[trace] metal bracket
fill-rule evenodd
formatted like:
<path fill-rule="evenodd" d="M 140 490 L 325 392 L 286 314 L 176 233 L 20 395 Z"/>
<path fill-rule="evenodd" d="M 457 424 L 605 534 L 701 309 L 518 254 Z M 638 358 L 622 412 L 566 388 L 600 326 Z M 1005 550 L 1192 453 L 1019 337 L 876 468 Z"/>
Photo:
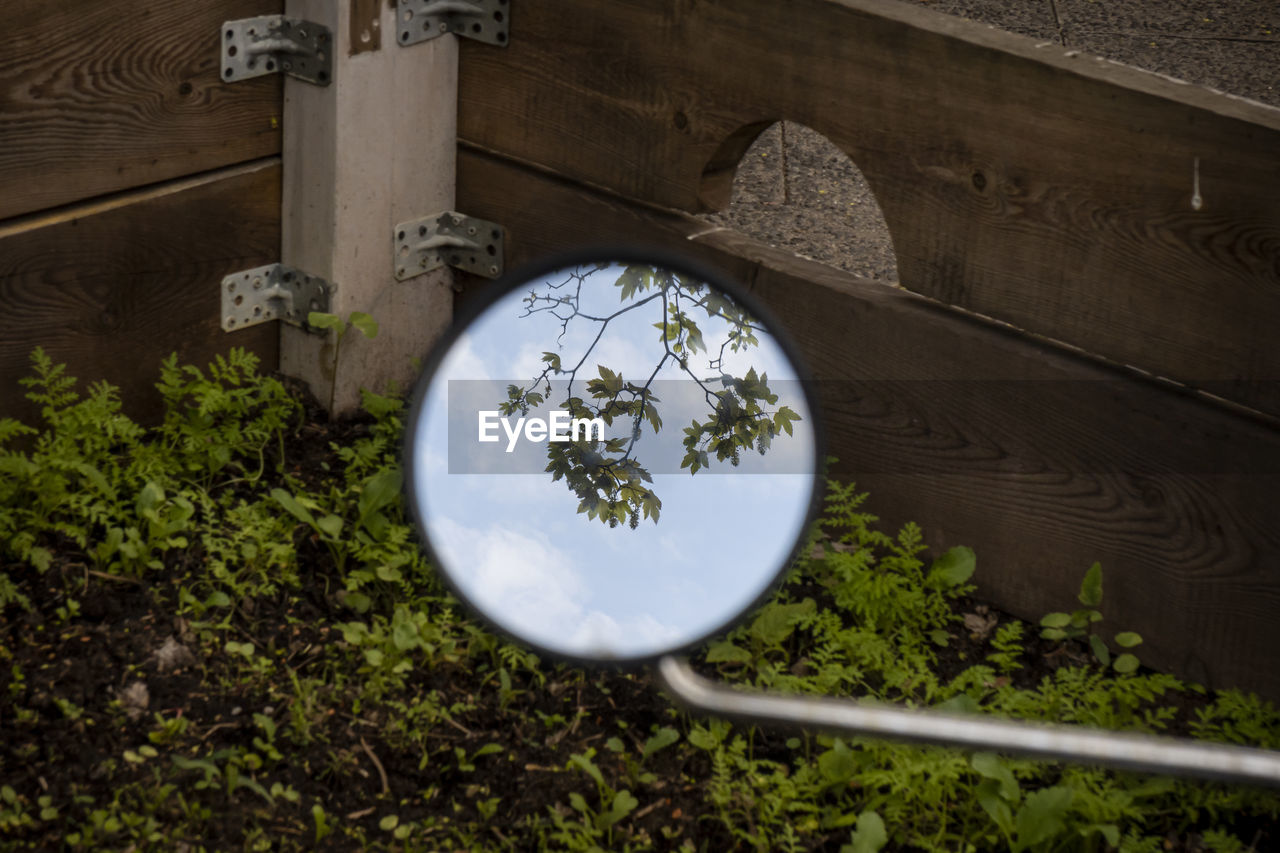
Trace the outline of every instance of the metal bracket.
<path fill-rule="evenodd" d="M 435 38 L 448 32 L 498 46 L 507 45 L 509 25 L 509 0 L 397 0 L 398 41 L 402 45 L 413 44 Z"/>
<path fill-rule="evenodd" d="M 404 280 L 448 264 L 468 272 L 492 279 L 503 271 L 503 231 L 500 225 L 449 211 L 442 213 L 399 224 L 395 230 L 395 250 L 393 264 L 396 280 Z"/>
<path fill-rule="evenodd" d="M 223 278 L 221 285 L 222 328 L 226 331 L 233 331 L 277 319 L 313 331 L 317 331 L 306 324 L 306 317 L 311 311 L 328 312 L 332 294 L 337 286 L 321 278 L 276 263 L 231 274 Z"/>
<path fill-rule="evenodd" d="M 276 15 L 224 22 L 222 29 L 221 58 L 222 79 L 227 82 L 247 79 L 279 71 L 325 87 L 332 81 L 332 33 L 327 27 L 308 21 Z"/>

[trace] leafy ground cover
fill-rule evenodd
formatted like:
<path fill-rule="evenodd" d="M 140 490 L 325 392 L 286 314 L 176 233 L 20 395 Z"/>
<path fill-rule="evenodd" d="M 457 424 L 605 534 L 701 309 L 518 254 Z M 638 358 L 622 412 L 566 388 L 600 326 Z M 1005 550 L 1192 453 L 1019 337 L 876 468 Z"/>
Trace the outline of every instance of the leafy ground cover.
<path fill-rule="evenodd" d="M 644 673 L 592 672 L 551 664 L 489 633 L 459 609 L 425 562 L 401 509 L 399 450 L 404 405 L 396 397 L 367 394 L 361 418 L 329 424 L 298 390 L 258 372 L 254 357 L 236 350 L 203 370 L 166 361 L 157 384 L 168 410 L 161 426 L 146 430 L 122 415 L 114 389 L 97 384 L 80 397 L 62 369 L 37 352 L 26 392 L 44 411 L 38 427 L 0 420 L 0 846 L 9 849 L 834 850 L 1274 850 L 1280 797 L 1274 792 L 864 740 L 766 731 L 690 716 L 672 706 Z M 1236 691 L 1213 693 L 1137 666 L 1140 639 L 1106 623 L 1102 567 L 1084 572 L 1079 603 L 1033 627 L 984 606 L 973 597 L 981 578 L 973 553 L 959 547 L 931 560 L 915 526 L 882 533 L 853 484 L 832 484 L 824 517 L 777 595 L 741 625 L 694 656 L 696 667 L 723 680 L 765 688 L 1154 731 L 1280 748 L 1280 715 L 1267 703 Z"/>

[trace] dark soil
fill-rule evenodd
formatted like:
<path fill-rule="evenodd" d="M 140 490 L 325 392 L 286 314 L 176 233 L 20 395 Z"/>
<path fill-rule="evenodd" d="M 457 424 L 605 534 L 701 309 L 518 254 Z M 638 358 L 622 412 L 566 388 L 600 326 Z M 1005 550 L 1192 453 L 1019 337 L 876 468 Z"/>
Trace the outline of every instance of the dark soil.
<path fill-rule="evenodd" d="M 199 547 L 171 554 L 165 569 L 138 581 L 93 572 L 66 547 L 46 574 L 19 563 L 3 567 L 37 605 L 33 613 L 10 608 L 0 628 L 0 648 L 8 655 L 0 669 L 0 781 L 33 800 L 38 791 L 79 792 L 102 804 L 117 788 L 148 783 L 155 769 L 120 760 L 157 731 L 157 714 L 189 721 L 187 732 L 162 746 L 163 752 L 207 755 L 212 750 L 251 745 L 261 734 L 253 715 L 265 714 L 283 727 L 298 698 L 286 685 L 248 685 L 228 669 L 224 655 L 201 659 L 192 624 L 176 615 L 178 578 L 202 558 Z M 416 690 L 439 692 L 439 705 L 456 709 L 449 720 L 429 726 L 427 753 L 387 739 L 385 710 L 353 708 L 341 683 L 360 680 L 353 672 L 334 672 L 311 721 L 314 740 L 310 746 L 287 745 L 288 760 L 272 769 L 270 779 L 298 790 L 303 806 L 322 801 L 329 813 L 378 835 L 377 821 L 390 807 L 402 821 L 436 819 L 487 825 L 488 843 L 506 844 L 503 819 L 486 821 L 476 810 L 477 799 L 500 798 L 504 815 L 569 813 L 569 795 L 583 790 L 583 776 L 564 772 L 566 756 L 597 750 L 596 763 L 615 788 L 626 787 L 626 766 L 604 743 L 620 736 L 636 754 L 653 726 L 672 725 L 675 711 L 648 674 L 552 667 L 544 685 L 518 675 L 505 705 L 497 697 L 494 672 L 474 659 L 421 672 Z M 340 639 L 330 625 L 352 616 L 327 589 L 341 586 L 323 549 L 303 544 L 300 560 L 308 582 L 299 595 L 241 601 L 232 616 L 235 633 L 300 673 L 329 672 L 326 650 Z M 642 787 L 646 805 L 628 819 L 632 840 L 652 839 L 675 847 L 687 838 L 706 851 L 738 849 L 736 840 L 708 813 L 704 789 L 711 772 L 706 753 L 671 749 L 657 753 L 643 768 L 657 777 Z M 316 485 L 340 467 L 332 444 L 348 446 L 371 428 L 367 417 L 330 422 L 302 389 L 308 420 L 285 447 L 292 475 Z M 225 818 L 204 821 L 201 837 L 168 840 L 215 850 L 245 847 L 244 824 L 262 805 L 248 790 L 237 794 L 243 815 L 228 810 L 228 794 L 219 787 L 191 790 L 201 773 L 191 769 L 185 794 L 189 808 L 202 806 Z M 995 627 L 1014 618 L 968 597 L 955 602 L 959 621 L 949 646 L 939 651 L 939 673 L 946 679 L 989 654 Z M 1061 665 L 1090 662 L 1083 645 L 1043 642 L 1030 625 L 1018 685 L 1031 688 Z M 791 764 L 790 731 L 760 731 L 754 741 L 757 757 Z M 64 841 L 57 824 L 19 836 L 29 849 L 58 849 Z M 267 830 L 304 848 L 313 844 L 299 824 L 272 817 Z M 476 759 L 473 771 L 452 760 L 455 747 L 471 755 L 486 744 L 500 744 L 502 752 Z M 1203 850 L 1195 833 L 1167 840 L 1164 850 Z M 831 831 L 815 849 L 838 850 L 848 839 L 848 830 Z M 1236 828 L 1265 846 L 1272 830 L 1250 823 Z M 317 847 L 352 850 L 351 839 L 335 833 Z M 548 729 L 539 714 L 577 720 L 569 728 Z M 1188 699 L 1171 731 L 1181 732 L 1197 702 Z M 54 616 L 70 597 L 81 602 L 78 617 Z M 801 590 L 824 606 L 825 589 Z M 35 719 L 15 720 L 15 708 L 35 713 Z M 162 811 L 152 816 L 162 823 L 179 816 Z"/>
<path fill-rule="evenodd" d="M 0 783 L 21 792 L 78 791 L 109 802 L 111 789 L 149 780 L 151 768 L 122 764 L 120 756 L 144 743 L 157 728 L 156 714 L 189 720 L 188 735 L 165 745 L 165 751 L 202 752 L 252 743 L 261 733 L 252 715 L 262 713 L 284 725 L 293 696 L 272 686 L 247 690 L 216 661 L 195 658 L 198 641 L 188 621 L 175 615 L 178 582 L 189 562 L 202 559 L 196 546 L 142 581 L 96 573 L 74 557 L 75 545 L 67 542 L 46 574 L 20 562 L 0 566 L 36 606 L 30 613 L 11 606 L 0 624 Z M 597 748 L 597 763 L 610 778 L 622 771 L 603 741 L 621 735 L 637 750 L 653 724 L 670 724 L 671 706 L 645 674 L 560 668 L 543 686 L 518 681 L 513 705 L 499 709 L 490 670 L 459 665 L 427 671 L 419 691 L 439 691 L 442 706 L 468 707 L 431 731 L 436 750 L 447 755 L 457 746 L 471 754 L 486 744 L 499 743 L 510 768 L 477 759 L 474 776 L 441 759 L 422 766 L 420 756 L 380 738 L 385 712 L 341 711 L 338 691 L 320 698 L 330 707 L 311 723 L 315 742 L 309 750 L 292 747 L 282 781 L 347 822 L 366 821 L 371 836 L 388 800 L 403 822 L 443 812 L 460 822 L 483 820 L 475 811 L 450 809 L 451 796 L 426 802 L 422 791 L 451 792 L 483 786 L 485 797 L 499 797 L 507 814 L 568 812 L 568 794 L 582 790 L 582 776 L 563 772 L 565 756 Z M 299 597 L 240 601 L 233 620 L 242 639 L 280 658 L 298 673 L 325 667 L 325 648 L 340 639 L 328 625 L 353 617 L 327 589 L 341 586 L 327 554 L 317 545 L 307 554 L 304 541 L 300 561 L 310 581 Z M 649 788 L 670 793 L 630 821 L 643 832 L 698 838 L 709 849 L 732 849 L 732 837 L 700 823 L 702 792 L 694 781 L 710 773 L 707 766 L 689 766 L 670 749 L 645 764 L 659 778 Z M 348 446 L 369 432 L 367 415 L 332 422 L 301 383 L 279 376 L 306 405 L 306 422 L 285 446 L 291 474 L 313 487 L 341 468 L 333 446 Z M 205 824 L 206 835 L 181 841 L 213 850 L 239 849 L 245 844 L 244 824 L 232 813 L 224 823 Z M 9 843 L 0 831 L 0 849 L 59 849 L 65 841 L 56 823 L 44 834 L 34 832 Z M 537 713 L 580 718 L 566 734 L 548 734 Z M 226 809 L 226 795 L 216 787 L 198 798 L 216 814 Z M 65 620 L 52 615 L 72 597 L 80 604 L 79 615 Z M 351 839 L 335 834 L 318 848 L 353 850 Z M 164 649 L 177 643 L 180 657 L 166 663 Z M 295 825 L 274 827 L 285 837 L 301 835 Z M 241 792 L 247 814 L 262 803 Z M 506 843 L 497 820 L 489 843 Z M 38 713 L 36 719 L 17 720 L 18 708 Z M 631 726 L 619 729 L 621 715 Z"/>

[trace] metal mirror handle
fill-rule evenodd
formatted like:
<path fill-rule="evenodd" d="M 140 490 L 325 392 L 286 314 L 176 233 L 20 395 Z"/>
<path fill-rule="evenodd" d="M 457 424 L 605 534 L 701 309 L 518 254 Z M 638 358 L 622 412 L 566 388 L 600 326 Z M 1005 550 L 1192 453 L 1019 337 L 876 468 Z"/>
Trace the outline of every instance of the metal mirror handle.
<path fill-rule="evenodd" d="M 715 684 L 694 672 L 686 661 L 666 655 L 657 662 L 656 673 L 664 689 L 690 709 L 739 721 L 954 747 L 989 750 L 1078 763 L 1105 765 L 1136 771 L 1280 786 L 1280 751 L 1199 742 L 1182 738 L 1118 733 L 1060 724 L 1043 724 L 878 705 L 864 705 L 854 700 L 750 692 Z"/>

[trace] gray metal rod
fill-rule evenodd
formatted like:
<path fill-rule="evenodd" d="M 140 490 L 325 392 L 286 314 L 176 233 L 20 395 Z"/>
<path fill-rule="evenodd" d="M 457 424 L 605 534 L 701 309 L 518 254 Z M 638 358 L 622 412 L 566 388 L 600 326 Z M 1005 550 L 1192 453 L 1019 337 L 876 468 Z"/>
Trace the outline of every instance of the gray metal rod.
<path fill-rule="evenodd" d="M 1075 726 L 1002 720 L 988 717 L 862 704 L 854 700 L 750 692 L 718 685 L 696 674 L 684 660 L 665 655 L 657 664 L 658 679 L 673 696 L 693 710 L 742 721 L 972 749 L 983 749 L 1078 763 L 1104 765 L 1146 772 L 1280 786 L 1280 751 L 1206 743 L 1180 738 L 1118 733 Z"/>

